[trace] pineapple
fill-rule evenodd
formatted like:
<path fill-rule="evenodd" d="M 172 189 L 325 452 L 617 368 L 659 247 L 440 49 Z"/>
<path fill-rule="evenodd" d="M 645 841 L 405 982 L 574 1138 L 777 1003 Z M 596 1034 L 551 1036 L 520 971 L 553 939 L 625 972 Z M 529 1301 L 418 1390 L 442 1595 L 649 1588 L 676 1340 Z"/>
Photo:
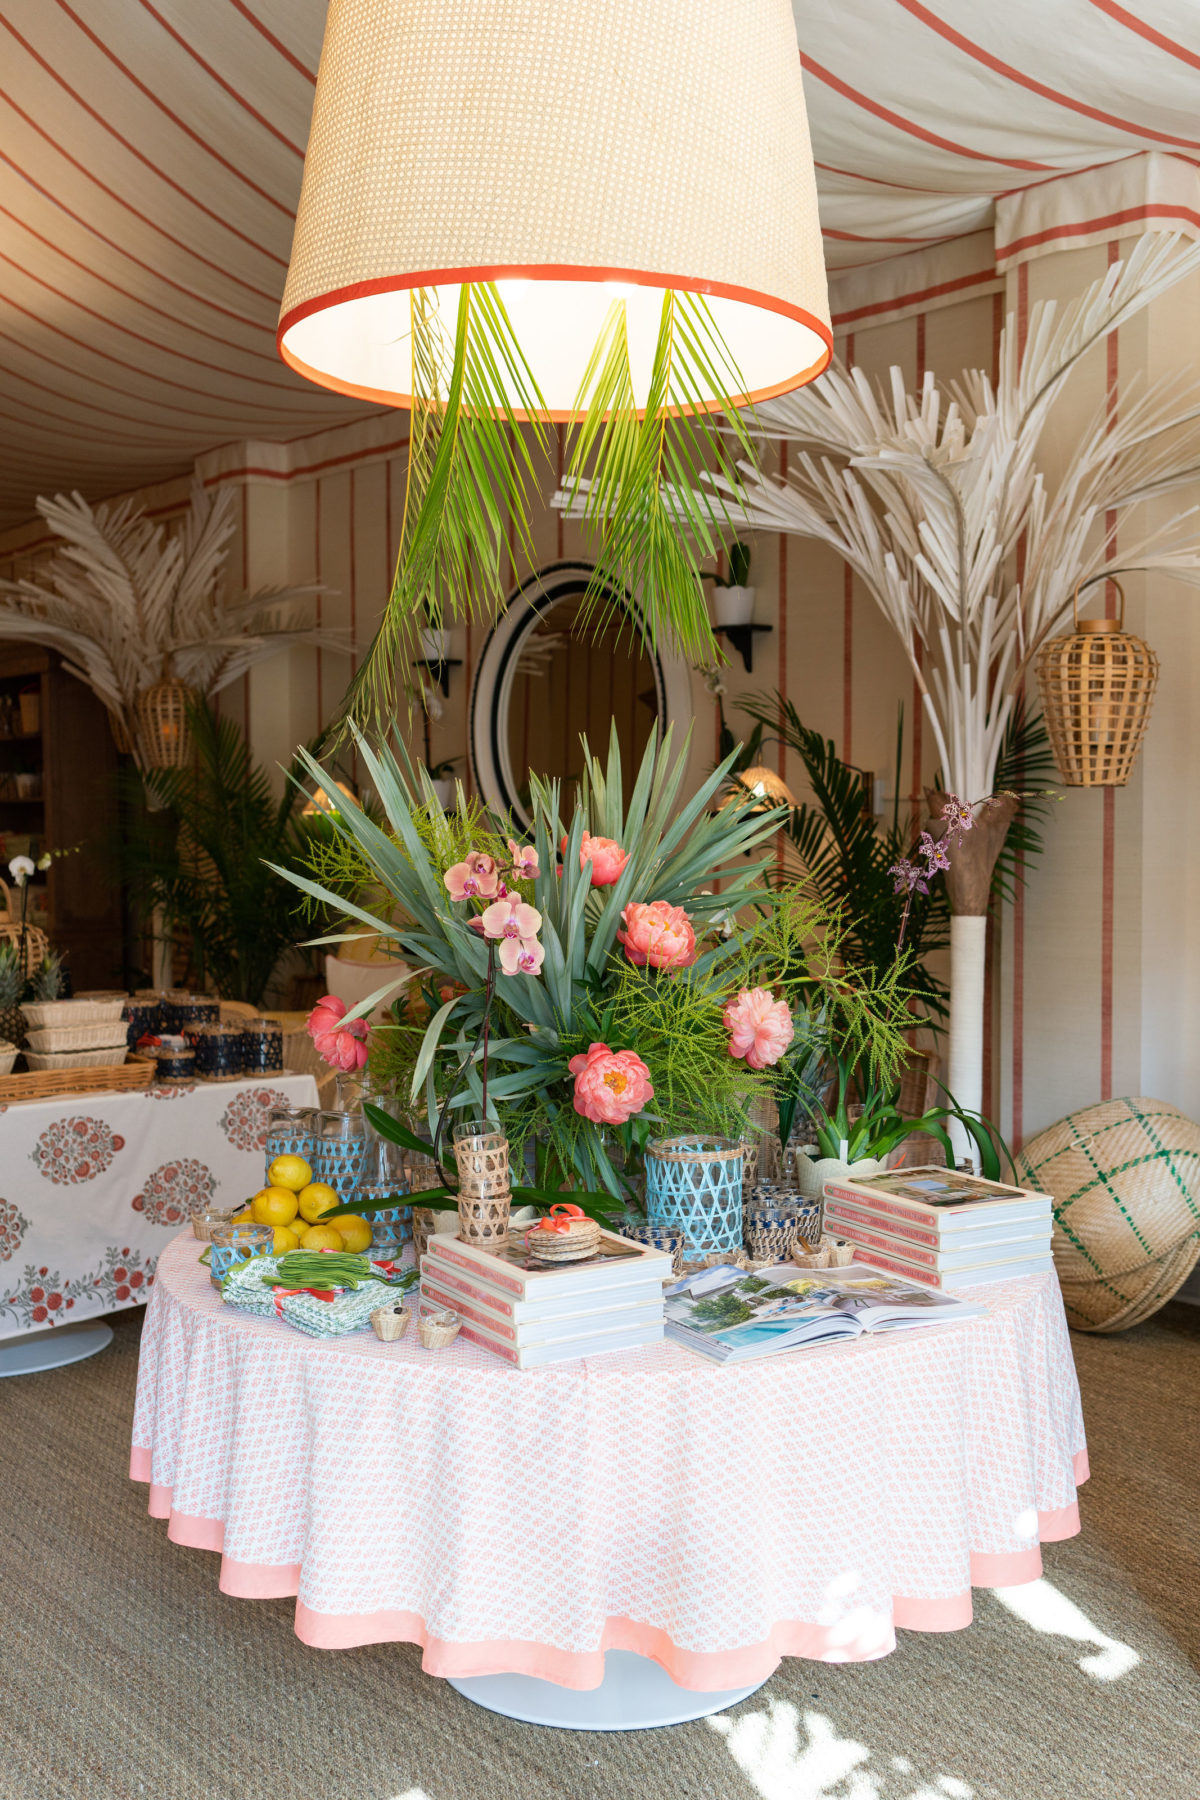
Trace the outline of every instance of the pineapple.
<path fill-rule="evenodd" d="M 13 942 L 0 939 L 0 1038 L 20 1048 L 24 1041 L 25 1025 L 20 1006 L 26 984 L 25 977 L 20 966 L 18 946 Z"/>
<path fill-rule="evenodd" d="M 37 1002 L 50 1002 L 60 999 L 64 985 L 63 954 L 48 951 L 32 974 L 32 999 Z"/>

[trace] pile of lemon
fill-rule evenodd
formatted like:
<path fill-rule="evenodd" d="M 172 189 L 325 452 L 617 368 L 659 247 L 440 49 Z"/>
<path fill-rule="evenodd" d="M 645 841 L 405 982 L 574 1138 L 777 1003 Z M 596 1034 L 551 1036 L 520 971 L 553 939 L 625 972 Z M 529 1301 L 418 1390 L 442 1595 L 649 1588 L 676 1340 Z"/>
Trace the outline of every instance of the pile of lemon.
<path fill-rule="evenodd" d="M 370 1249 L 373 1229 L 367 1220 L 352 1213 L 335 1213 L 325 1220 L 320 1217 L 339 1205 L 339 1196 L 330 1185 L 314 1181 L 312 1168 L 303 1157 L 291 1153 L 275 1157 L 267 1171 L 268 1185 L 257 1192 L 235 1222 L 252 1222 L 274 1228 L 273 1250 L 276 1256 L 295 1249 L 347 1251 L 358 1254 Z"/>

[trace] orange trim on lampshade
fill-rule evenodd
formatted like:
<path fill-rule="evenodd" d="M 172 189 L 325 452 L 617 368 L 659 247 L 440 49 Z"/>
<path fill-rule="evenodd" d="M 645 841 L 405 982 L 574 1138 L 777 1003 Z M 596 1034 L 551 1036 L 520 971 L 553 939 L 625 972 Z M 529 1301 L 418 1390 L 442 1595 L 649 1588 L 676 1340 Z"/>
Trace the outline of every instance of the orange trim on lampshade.
<path fill-rule="evenodd" d="M 663 291 L 704 294 L 745 388 L 740 401 L 760 401 L 790 391 L 819 375 L 832 355 L 832 337 L 800 64 L 790 0 L 605 0 L 604 6 L 569 6 L 561 0 L 522 0 L 519 7 L 480 8 L 476 0 L 331 0 L 289 272 L 277 336 L 280 355 L 296 371 L 337 392 L 376 403 L 410 405 L 409 323 L 387 307 L 387 297 L 420 288 L 440 289 L 443 329 L 452 335 L 454 290 L 468 283 L 497 282 L 551 420 L 570 420 L 578 387 L 611 299 L 604 287 L 625 286 L 632 376 L 637 397 L 645 395 Z M 697 411 L 720 408 L 721 395 L 699 392 L 686 402 Z"/>

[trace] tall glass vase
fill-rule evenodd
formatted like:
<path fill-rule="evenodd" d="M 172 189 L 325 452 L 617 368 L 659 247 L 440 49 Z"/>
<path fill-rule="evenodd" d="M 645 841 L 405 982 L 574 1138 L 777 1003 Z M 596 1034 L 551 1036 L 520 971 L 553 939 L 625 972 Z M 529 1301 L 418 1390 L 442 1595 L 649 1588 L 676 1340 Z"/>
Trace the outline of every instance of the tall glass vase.
<path fill-rule="evenodd" d="M 365 1115 L 365 1154 L 357 1199 L 364 1201 L 407 1194 L 409 1187 L 406 1152 L 396 1143 L 380 1134 Z M 372 1253 L 393 1260 L 412 1238 L 412 1207 L 407 1205 L 398 1205 L 369 1216 L 372 1229 Z M 371 1094 L 369 1100 L 399 1122 L 400 1107 L 394 1097 Z"/>

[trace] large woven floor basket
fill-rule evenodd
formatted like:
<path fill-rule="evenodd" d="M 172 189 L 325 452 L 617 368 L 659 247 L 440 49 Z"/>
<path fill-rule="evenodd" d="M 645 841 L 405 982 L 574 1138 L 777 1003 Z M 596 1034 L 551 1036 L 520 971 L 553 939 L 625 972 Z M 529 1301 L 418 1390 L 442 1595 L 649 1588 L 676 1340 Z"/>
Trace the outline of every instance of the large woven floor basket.
<path fill-rule="evenodd" d="M 1069 1115 L 1031 1141 L 1017 1159 L 1020 1177 L 1054 1198 L 1054 1258 L 1070 1323 L 1079 1330 L 1106 1333 L 1127 1329 L 1150 1316 L 1178 1290 L 1200 1258 L 1200 1126 L 1170 1104 L 1146 1098 L 1122 1098 Z"/>

